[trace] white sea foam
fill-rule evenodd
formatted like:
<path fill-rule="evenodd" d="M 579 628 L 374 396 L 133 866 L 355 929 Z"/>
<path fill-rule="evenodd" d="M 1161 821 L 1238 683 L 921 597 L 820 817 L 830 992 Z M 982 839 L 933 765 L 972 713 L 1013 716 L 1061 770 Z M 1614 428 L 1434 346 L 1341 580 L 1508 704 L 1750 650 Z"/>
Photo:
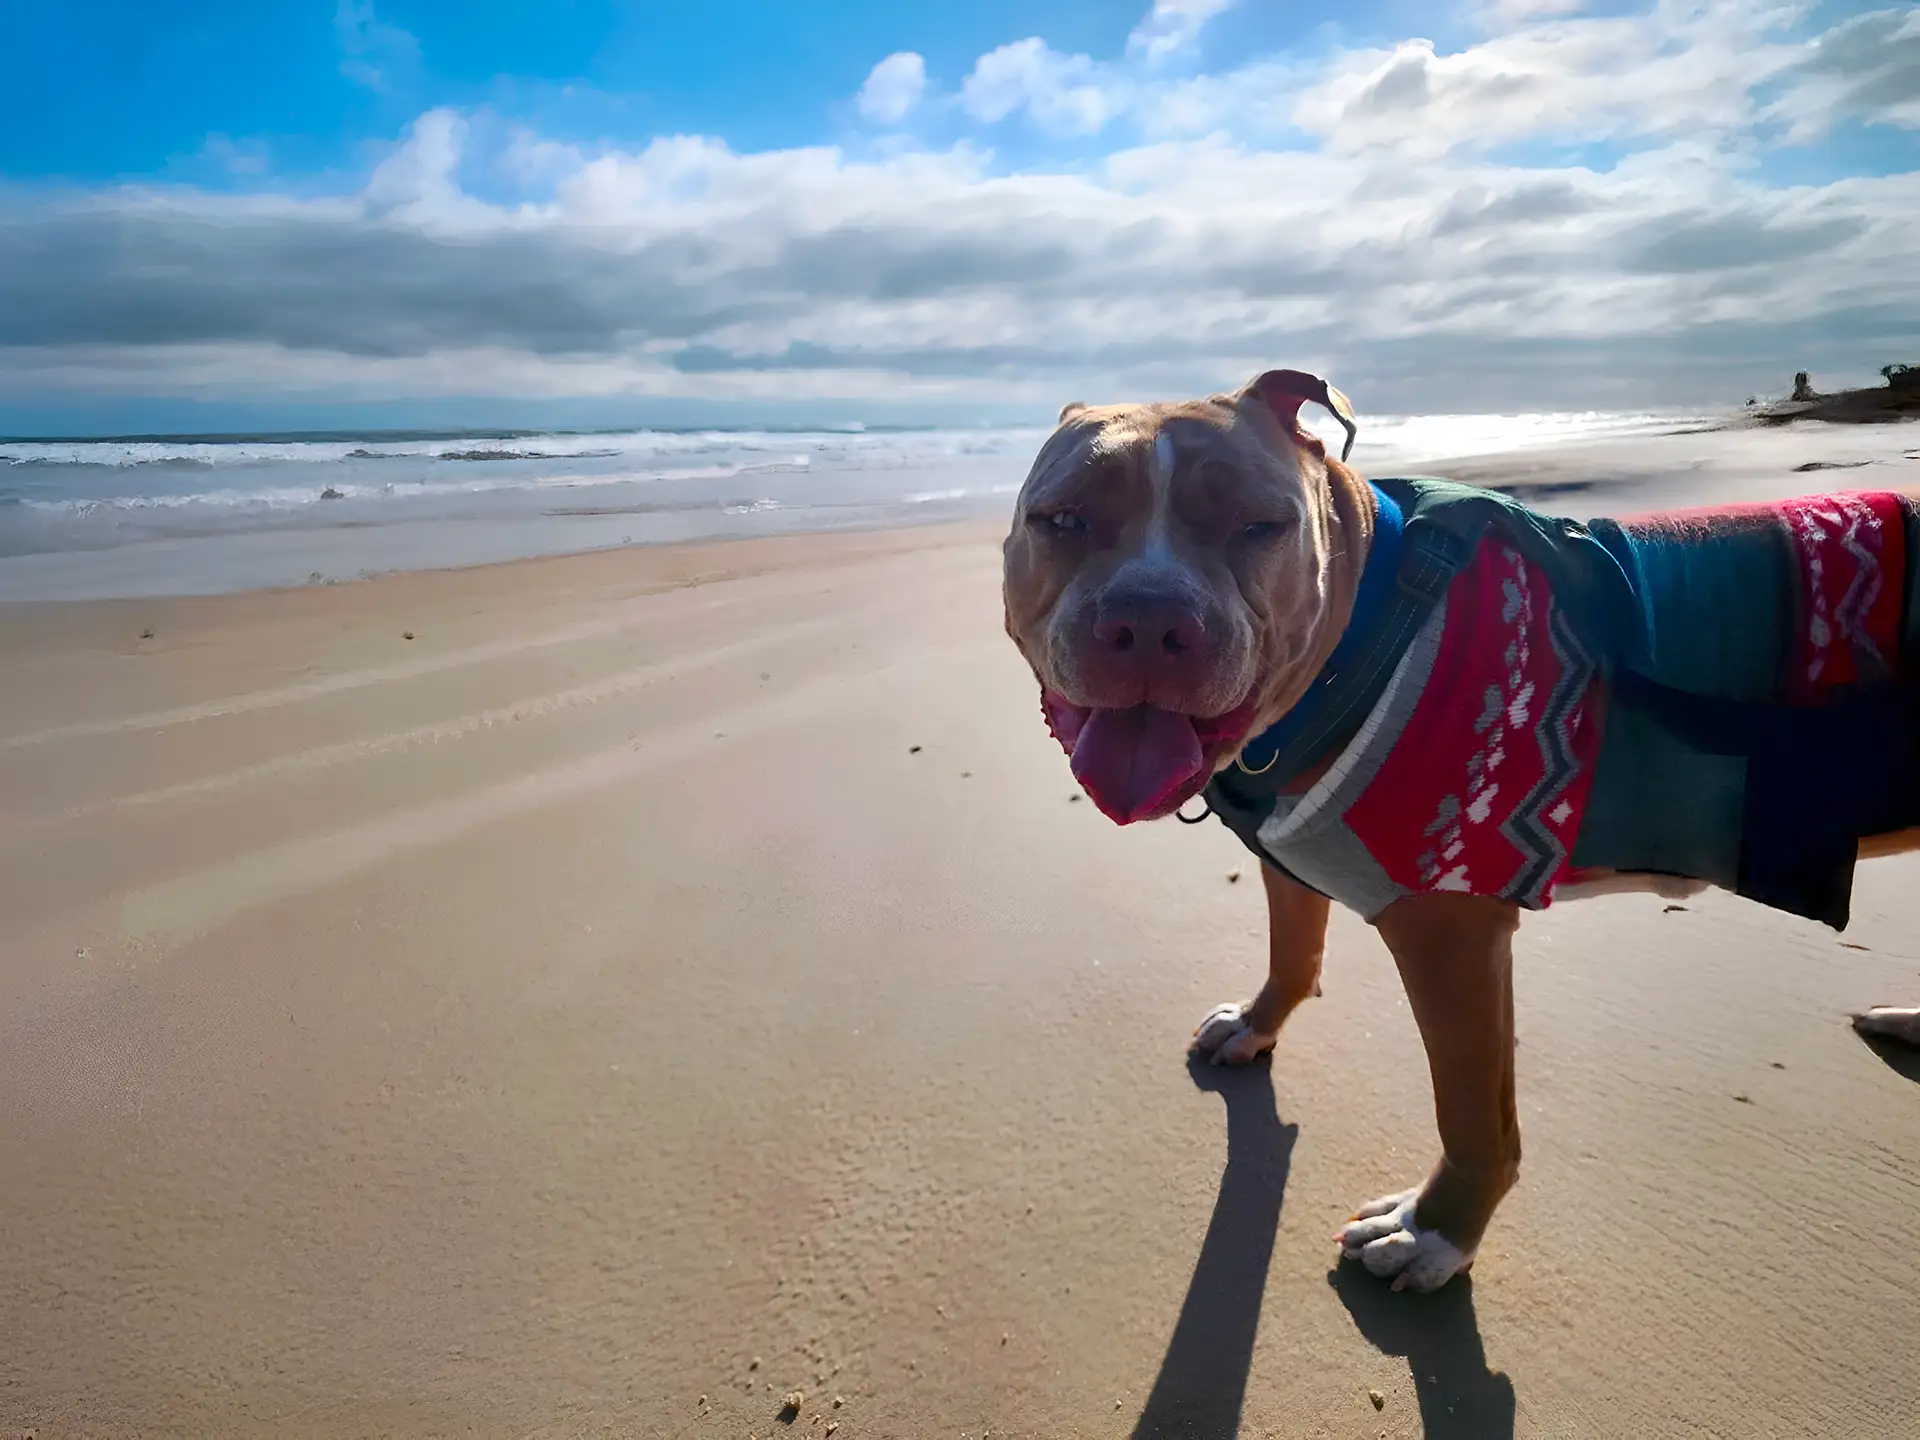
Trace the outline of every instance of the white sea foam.
<path fill-rule="evenodd" d="M 1383 474 L 1387 466 L 1415 465 L 1448 458 L 1511 453 L 1578 442 L 1665 432 L 1695 424 L 1710 423 L 1715 417 L 1685 413 L 1589 411 L 1504 414 L 1457 414 L 1362 417 L 1352 460 L 1364 471 Z M 1324 439 L 1336 443 L 1343 435 L 1336 422 L 1307 410 L 1302 419 Z"/>
<path fill-rule="evenodd" d="M 1038 428 L 871 430 L 851 425 L 807 431 L 633 431 L 609 434 L 518 433 L 144 438 L 0 441 L 0 595 L 50 592 L 44 576 L 59 576 L 58 593 L 139 593 L 159 589 L 297 582 L 319 572 L 355 573 L 368 566 L 455 564 L 599 546 L 859 524 L 901 523 L 1004 511 L 1047 431 Z M 1354 460 L 1368 474 L 1406 473 L 1447 457 L 1496 453 L 1677 428 L 1698 417 L 1592 412 L 1515 415 L 1365 416 Z M 1332 422 L 1310 410 L 1308 422 L 1335 440 Z"/>

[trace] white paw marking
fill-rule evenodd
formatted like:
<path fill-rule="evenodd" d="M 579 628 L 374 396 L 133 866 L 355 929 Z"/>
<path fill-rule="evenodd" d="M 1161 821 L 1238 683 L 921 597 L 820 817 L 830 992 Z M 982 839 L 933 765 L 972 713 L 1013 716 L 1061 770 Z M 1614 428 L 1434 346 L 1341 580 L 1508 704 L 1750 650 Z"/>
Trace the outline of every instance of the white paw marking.
<path fill-rule="evenodd" d="M 1421 1230 L 1413 1223 L 1419 1190 L 1412 1190 L 1379 1199 L 1363 1206 L 1338 1236 L 1344 1258 L 1360 1260 L 1371 1274 L 1381 1278 L 1392 1278 L 1394 1290 L 1433 1291 L 1472 1265 L 1473 1253 L 1462 1251 L 1436 1230 Z"/>
<path fill-rule="evenodd" d="M 1861 1033 L 1893 1038 L 1920 1046 L 1920 1009 L 1883 1006 L 1875 1006 L 1853 1017 L 1854 1028 Z"/>
<path fill-rule="evenodd" d="M 1235 1065 L 1246 1064 L 1274 1047 L 1278 1035 L 1257 1032 L 1246 1023 L 1247 1005 L 1228 1003 L 1215 1007 L 1196 1029 L 1191 1047 L 1192 1052 L 1210 1057 L 1211 1063 Z"/>

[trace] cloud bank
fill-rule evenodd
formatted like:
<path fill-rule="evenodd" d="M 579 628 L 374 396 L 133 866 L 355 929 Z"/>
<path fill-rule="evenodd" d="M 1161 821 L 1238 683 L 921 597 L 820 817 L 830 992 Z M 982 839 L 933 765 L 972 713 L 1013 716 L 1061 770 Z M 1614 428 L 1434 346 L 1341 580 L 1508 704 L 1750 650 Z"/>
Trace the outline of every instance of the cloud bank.
<path fill-rule="evenodd" d="M 1280 363 L 1322 369 L 1375 411 L 1731 403 L 1802 368 L 1859 374 L 1920 348 L 1920 175 L 1908 164 L 1787 183 L 1774 162 L 1844 131 L 1910 141 L 1920 122 L 1920 18 L 1911 9 L 1872 11 L 1811 32 L 1799 11 L 1730 0 L 1662 4 L 1637 16 L 1583 17 L 1574 3 L 1508 0 L 1480 9 L 1480 39 L 1448 51 L 1421 37 L 1377 49 L 1255 56 L 1208 71 L 1195 58 L 1223 0 L 1158 0 L 1114 60 L 1059 53 L 1038 36 L 996 49 L 943 86 L 911 52 L 882 57 L 847 108 L 855 126 L 841 145 L 741 153 L 701 135 L 592 146 L 513 129 L 496 116 L 437 108 L 419 116 L 356 190 L 314 198 L 245 172 L 251 192 L 124 188 L 86 193 L 0 193 L 0 395 L 631 396 L 1052 409 L 1064 398 L 1193 393 Z M 345 0 L 340 23 L 374 76 L 407 48 Z M 999 154 L 1013 146 L 1057 158 L 1012 167 Z"/>

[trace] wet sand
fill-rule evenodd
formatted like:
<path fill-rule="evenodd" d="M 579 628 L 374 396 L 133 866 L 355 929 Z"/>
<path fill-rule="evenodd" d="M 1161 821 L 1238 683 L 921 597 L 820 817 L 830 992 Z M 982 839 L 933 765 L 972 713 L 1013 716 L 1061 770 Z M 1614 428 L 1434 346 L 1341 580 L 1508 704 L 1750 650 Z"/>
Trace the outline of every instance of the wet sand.
<path fill-rule="evenodd" d="M 0 1435 L 357 1435 L 951 1436 L 1893 1436 L 1920 1414 L 1920 1062 L 1854 1037 L 1849 1010 L 1920 996 L 1920 859 L 1865 866 L 1846 936 L 1711 894 L 1677 909 L 1645 896 L 1561 905 L 1523 927 L 1518 982 L 1525 1167 L 1469 1282 L 1413 1298 L 1336 1266 L 1331 1233 L 1356 1203 L 1419 1178 L 1436 1153 L 1424 1061 L 1389 958 L 1365 925 L 1337 917 L 1323 997 L 1296 1017 L 1270 1067 L 1190 1074 L 1183 1044 L 1210 1005 L 1252 991 L 1265 964 L 1259 885 L 1222 827 L 1112 827 L 1075 793 L 998 617 L 998 527 L 968 525 L 621 552 L 226 598 L 0 607 Z M 1795 474 L 1795 448 L 1698 491 L 1918 483 L 1908 432 L 1866 469 Z"/>

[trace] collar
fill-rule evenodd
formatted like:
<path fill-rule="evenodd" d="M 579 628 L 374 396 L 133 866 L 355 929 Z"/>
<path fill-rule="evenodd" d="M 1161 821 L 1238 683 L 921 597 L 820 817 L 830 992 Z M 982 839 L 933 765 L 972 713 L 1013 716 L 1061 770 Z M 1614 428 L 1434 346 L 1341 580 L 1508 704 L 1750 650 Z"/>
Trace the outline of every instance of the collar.
<path fill-rule="evenodd" d="M 1238 767 L 1257 775 L 1272 765 L 1281 751 L 1309 722 L 1329 679 L 1352 664 L 1373 635 L 1394 593 L 1404 535 L 1404 517 L 1400 506 L 1380 487 L 1368 481 L 1375 503 L 1375 521 L 1371 547 L 1356 591 L 1352 612 L 1340 639 L 1311 686 L 1290 711 L 1244 747 Z"/>

